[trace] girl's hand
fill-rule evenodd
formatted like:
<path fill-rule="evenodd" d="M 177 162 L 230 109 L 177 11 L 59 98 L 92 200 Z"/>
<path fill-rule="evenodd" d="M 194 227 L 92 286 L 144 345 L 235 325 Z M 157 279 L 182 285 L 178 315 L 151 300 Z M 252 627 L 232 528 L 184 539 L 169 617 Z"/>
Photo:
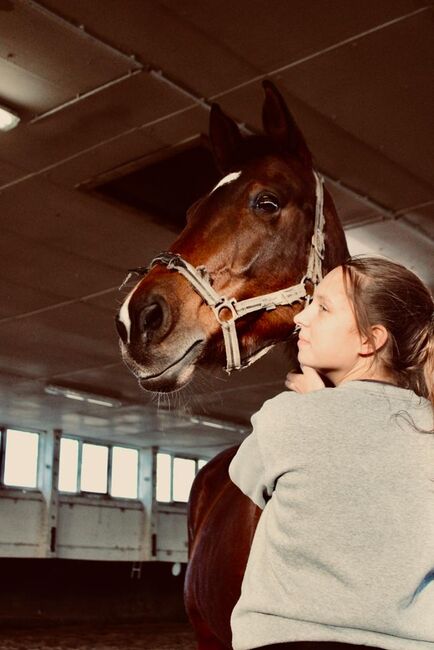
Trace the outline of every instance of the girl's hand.
<path fill-rule="evenodd" d="M 313 368 L 306 366 L 301 366 L 302 373 L 295 373 L 289 372 L 286 377 L 285 386 L 290 390 L 300 393 L 306 393 L 324 388 L 325 385 L 318 372 Z"/>

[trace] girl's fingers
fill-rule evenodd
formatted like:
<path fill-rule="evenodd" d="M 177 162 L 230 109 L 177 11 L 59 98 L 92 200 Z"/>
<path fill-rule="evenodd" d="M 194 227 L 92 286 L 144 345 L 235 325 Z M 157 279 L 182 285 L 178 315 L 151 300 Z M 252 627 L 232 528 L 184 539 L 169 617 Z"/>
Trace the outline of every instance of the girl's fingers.
<path fill-rule="evenodd" d="M 316 369 L 312 368 L 312 367 L 300 365 L 303 375 L 307 376 L 312 378 L 317 377 L 319 378 L 320 376 Z"/>
<path fill-rule="evenodd" d="M 319 374 L 315 369 L 305 366 L 301 366 L 302 373 L 297 373 L 289 372 L 286 377 L 285 382 L 285 386 L 290 390 L 300 393 L 305 393 L 320 389 L 325 387 L 325 385 Z"/>

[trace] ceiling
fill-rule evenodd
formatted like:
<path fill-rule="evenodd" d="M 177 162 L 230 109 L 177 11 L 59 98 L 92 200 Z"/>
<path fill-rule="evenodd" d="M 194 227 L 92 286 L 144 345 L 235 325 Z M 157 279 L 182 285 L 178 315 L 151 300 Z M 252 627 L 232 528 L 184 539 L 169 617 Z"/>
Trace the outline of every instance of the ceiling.
<path fill-rule="evenodd" d="M 275 80 L 297 120 L 334 197 L 352 252 L 378 252 L 406 263 L 433 287 L 434 215 L 433 167 L 431 163 L 433 99 L 431 73 L 433 66 L 432 9 L 427 2 L 412 0 L 365 0 L 362 4 L 341 0 L 157 0 L 42 0 L 0 0 L 0 103 L 15 109 L 23 119 L 17 129 L 0 135 L 0 213 L 1 224 L 0 315 L 0 423 L 9 427 L 47 430 L 58 427 L 66 433 L 145 444 L 209 455 L 239 439 L 260 402 L 282 389 L 288 361 L 279 348 L 246 371 L 227 377 L 220 371 L 211 376 L 201 372 L 196 383 L 175 396 L 158 399 L 141 391 L 120 360 L 113 318 L 122 297 L 118 290 L 127 268 L 143 265 L 161 250 L 168 249 L 175 233 L 158 216 L 83 190 L 127 168 L 171 155 L 173 150 L 207 133 L 209 103 L 217 100 L 227 113 L 251 130 L 260 129 L 263 77 Z M 69 386 L 119 398 L 121 406 L 110 408 L 45 394 L 46 384 Z"/>

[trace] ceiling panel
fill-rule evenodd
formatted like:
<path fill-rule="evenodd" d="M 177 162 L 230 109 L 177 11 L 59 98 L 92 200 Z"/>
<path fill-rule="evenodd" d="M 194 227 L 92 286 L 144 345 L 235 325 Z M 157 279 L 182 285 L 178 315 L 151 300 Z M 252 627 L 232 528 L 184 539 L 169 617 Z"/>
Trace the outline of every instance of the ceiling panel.
<path fill-rule="evenodd" d="M 415 207 L 411 210 L 405 212 L 405 217 L 403 217 L 403 221 L 408 223 L 428 241 L 434 241 L 434 200 L 430 204 L 422 205 L 418 207 Z"/>
<path fill-rule="evenodd" d="M 23 282 L 25 286 L 36 287 L 52 295 L 64 298 L 86 295 L 113 287 L 118 287 L 124 276 L 124 271 L 129 268 L 142 265 L 159 251 L 164 250 L 174 235 L 142 213 L 123 210 L 102 200 L 84 193 L 61 188 L 40 177 L 9 189 L 0 195 L 0 205 L 3 233 L 0 244 L 0 252 L 9 263 L 2 271 L 3 279 Z M 32 202 L 26 199 L 31 194 Z"/>
<path fill-rule="evenodd" d="M 375 208 L 360 197 L 351 192 L 346 188 L 334 182 L 326 182 L 325 185 L 332 197 L 340 219 L 345 228 L 352 227 L 357 224 L 372 220 L 380 220 L 382 215 Z"/>
<path fill-rule="evenodd" d="M 369 253 L 375 255 L 381 255 L 395 260 L 416 272 L 429 287 L 434 291 L 434 266 L 433 243 L 427 237 L 419 234 L 403 220 L 395 221 L 388 221 L 367 225 L 362 228 L 353 228 L 347 235 L 351 254 Z"/>
<path fill-rule="evenodd" d="M 64 384 L 68 386 L 86 388 L 93 387 L 94 392 L 104 394 L 108 392 L 121 396 L 123 402 L 126 404 L 130 403 L 143 406 L 153 402 L 153 396 L 148 392 L 143 391 L 135 378 L 120 359 L 119 353 L 114 363 L 101 364 L 92 368 L 85 368 L 77 370 L 69 369 L 50 376 L 49 380 L 55 383 Z M 113 335 L 115 330 L 113 319 L 109 318 L 108 321 L 113 328 Z M 118 354 L 118 342 L 115 340 L 116 351 Z"/>
<path fill-rule="evenodd" d="M 0 255 L 3 260 L 7 260 L 7 264 L 2 264 L 1 275 L 4 280 L 19 283 L 42 292 L 47 292 L 62 299 L 70 299 L 85 296 L 117 285 L 119 278 L 119 270 L 115 270 L 108 265 L 99 264 L 83 256 L 69 254 L 64 251 L 43 244 L 23 235 L 3 231 L 0 241 Z"/>
<path fill-rule="evenodd" d="M 97 367 L 104 364 L 117 362 L 119 357 L 118 344 L 112 320 L 107 312 L 84 303 L 75 303 L 57 309 L 13 320 L 0 322 L 0 335 L 2 342 L 2 348 L 0 352 L 0 367 L 29 378 L 49 377 L 66 371 L 71 372 L 78 369 Z"/>
<path fill-rule="evenodd" d="M 198 90 L 201 95 L 211 97 L 251 78 L 313 53 L 351 36 L 356 32 L 361 32 L 423 7 L 423 0 L 368 0 L 359 5 L 342 0 L 319 0 L 309 3 L 302 0 L 274 0 L 271 8 L 269 3 L 262 0 L 247 0 L 208 2 L 189 0 L 178 3 L 168 0 L 124 0 L 123 4 L 114 0 L 105 0 L 106 11 L 101 13 L 97 4 L 81 0 L 44 0 L 44 5 L 73 21 L 82 23 L 88 30 L 129 53 L 135 53 L 141 61 L 163 69 L 175 79 L 185 78 L 185 70 L 189 70 L 189 86 Z"/>
<path fill-rule="evenodd" d="M 142 63 L 151 65 L 158 69 L 164 69 L 172 79 L 186 79 L 185 71 L 188 70 L 188 86 L 197 89 L 203 96 L 210 96 L 233 85 L 246 80 L 257 74 L 258 70 L 242 56 L 237 55 L 229 48 L 223 47 L 219 39 L 213 39 L 182 16 L 177 15 L 172 9 L 152 0 L 105 0 L 103 12 L 97 3 L 84 0 L 76 0 L 72 3 L 67 0 L 44 0 L 45 5 L 75 22 L 80 21 L 88 30 L 126 52 L 134 53 Z M 210 3 L 200 5 L 198 10 L 206 16 L 210 8 Z"/>
<path fill-rule="evenodd" d="M 108 172 L 115 173 L 122 173 L 122 166 L 131 163 L 137 164 L 140 160 L 144 164 L 156 157 L 171 156 L 171 149 L 195 139 L 199 136 L 208 132 L 209 113 L 202 108 L 195 107 L 182 110 L 173 114 L 167 114 L 149 125 L 122 134 L 117 137 L 99 144 L 89 155 L 85 152 L 72 160 L 68 160 L 49 172 L 48 177 L 62 183 L 76 185 L 84 182 L 98 179 L 98 176 Z"/>
<path fill-rule="evenodd" d="M 9 0 L 2 5 L 0 26 L 0 97 L 18 108 L 35 113 L 42 113 L 70 99 L 139 68 L 135 61 L 91 37 L 77 25 L 66 22 L 37 3 L 32 1 Z"/>
<path fill-rule="evenodd" d="M 240 59 L 254 65 L 261 73 L 267 73 L 322 50 L 348 38 L 416 10 L 426 3 L 410 0 L 366 0 L 362 3 L 349 2 L 345 0 L 316 0 L 310 3 L 303 0 L 274 0 L 271 4 L 262 0 L 222 0 L 205 4 L 200 0 L 184 0 L 178 3 L 171 0 L 159 0 L 159 4 L 164 5 L 169 14 L 177 16 L 182 23 L 191 25 L 211 43 L 218 43 L 223 51 L 232 53 Z M 214 67 L 220 68 L 219 62 L 215 61 Z"/>
<path fill-rule="evenodd" d="M 0 277 L 0 294 L 2 298 L 0 305 L 0 321 L 5 318 L 11 318 L 17 315 L 48 307 L 59 302 L 59 296 L 51 294 L 49 290 L 38 290 L 32 286 L 28 286 L 22 281 L 15 282 L 11 277 L 6 278 Z"/>
<path fill-rule="evenodd" d="M 432 166 L 428 164 L 434 143 L 433 133 L 426 133 L 425 126 L 430 120 L 434 111 L 433 95 L 430 80 L 434 62 L 432 47 L 432 12 L 424 11 L 345 46 L 286 71 L 283 75 L 286 87 L 308 105 L 338 124 L 339 128 L 365 143 L 410 176 L 422 179 L 432 184 L 434 180 Z"/>
<path fill-rule="evenodd" d="M 21 128 L 1 135 L 6 147 L 2 150 L 2 158 L 11 164 L 21 164 L 25 159 L 27 170 L 33 170 L 51 165 L 60 160 L 73 156 L 106 140 L 110 140 L 160 118 L 165 114 L 170 114 L 191 104 L 188 100 L 164 86 L 147 74 L 143 73 L 128 78 L 119 85 L 111 86 L 102 92 L 90 96 L 75 105 L 35 123 L 24 124 Z"/>
<path fill-rule="evenodd" d="M 71 97 L 71 94 L 67 95 L 59 88 L 21 68 L 12 62 L 4 59 L 0 59 L 0 101 L 7 106 L 13 107 L 20 117 L 29 119 L 38 113 L 60 104 Z"/>
<path fill-rule="evenodd" d="M 0 159 L 0 187 L 13 181 L 18 178 L 23 176 L 26 173 L 24 169 L 7 163 Z M 0 136 L 1 139 L 1 133 Z"/>

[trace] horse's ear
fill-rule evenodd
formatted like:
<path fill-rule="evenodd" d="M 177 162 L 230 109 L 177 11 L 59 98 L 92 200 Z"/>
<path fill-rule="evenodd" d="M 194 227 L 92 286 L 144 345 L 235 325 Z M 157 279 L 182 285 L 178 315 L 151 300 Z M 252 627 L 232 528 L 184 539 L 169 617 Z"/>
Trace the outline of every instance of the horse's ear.
<path fill-rule="evenodd" d="M 221 172 L 226 173 L 232 170 L 237 163 L 242 137 L 237 125 L 233 120 L 224 113 L 218 104 L 213 103 L 211 107 L 210 116 L 209 135 L 215 160 Z"/>
<path fill-rule="evenodd" d="M 304 163 L 311 168 L 312 164 L 312 156 L 307 146 L 303 136 L 290 112 L 287 107 L 283 97 L 272 82 L 268 80 L 264 80 L 263 85 L 265 93 L 265 97 L 262 114 L 264 131 L 268 135 L 275 141 L 277 145 L 294 154 Z"/>

